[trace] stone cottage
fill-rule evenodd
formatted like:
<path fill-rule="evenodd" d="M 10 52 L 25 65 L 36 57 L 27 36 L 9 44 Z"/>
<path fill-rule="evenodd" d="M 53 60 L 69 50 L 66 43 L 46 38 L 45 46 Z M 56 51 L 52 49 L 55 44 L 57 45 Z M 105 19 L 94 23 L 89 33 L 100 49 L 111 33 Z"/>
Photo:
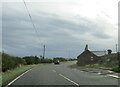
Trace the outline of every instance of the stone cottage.
<path fill-rule="evenodd" d="M 92 52 L 88 49 L 88 45 L 86 45 L 85 50 L 84 49 L 83 53 L 80 54 L 77 58 L 77 65 L 82 66 L 89 64 L 94 64 L 98 62 L 99 61 L 99 57 Z"/>

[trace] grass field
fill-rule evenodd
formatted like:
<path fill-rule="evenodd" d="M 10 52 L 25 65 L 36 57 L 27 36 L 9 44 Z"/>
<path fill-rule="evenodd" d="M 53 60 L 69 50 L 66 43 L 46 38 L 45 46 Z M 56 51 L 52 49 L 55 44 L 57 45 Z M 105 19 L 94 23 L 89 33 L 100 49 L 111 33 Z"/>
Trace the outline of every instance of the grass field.
<path fill-rule="evenodd" d="M 10 70 L 6 72 L 2 73 L 2 85 L 6 85 L 11 81 L 24 72 L 38 65 L 23 65 L 25 66 L 18 67 L 12 70 Z"/>

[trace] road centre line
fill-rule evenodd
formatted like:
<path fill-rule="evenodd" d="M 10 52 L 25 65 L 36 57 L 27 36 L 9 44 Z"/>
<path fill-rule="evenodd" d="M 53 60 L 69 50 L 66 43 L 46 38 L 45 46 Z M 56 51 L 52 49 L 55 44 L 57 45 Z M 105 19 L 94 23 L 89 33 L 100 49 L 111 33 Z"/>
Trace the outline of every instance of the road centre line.
<path fill-rule="evenodd" d="M 16 78 L 13 80 L 6 86 L 4 87 L 7 87 L 11 85 L 13 83 L 18 79 L 31 70 L 33 69 L 30 69 L 20 75 Z"/>
<path fill-rule="evenodd" d="M 61 74 L 59 74 L 60 76 L 69 81 L 78 86 L 79 86 L 79 84 L 75 82 Z"/>
<path fill-rule="evenodd" d="M 101 75 L 103 73 L 99 72 L 97 74 Z"/>

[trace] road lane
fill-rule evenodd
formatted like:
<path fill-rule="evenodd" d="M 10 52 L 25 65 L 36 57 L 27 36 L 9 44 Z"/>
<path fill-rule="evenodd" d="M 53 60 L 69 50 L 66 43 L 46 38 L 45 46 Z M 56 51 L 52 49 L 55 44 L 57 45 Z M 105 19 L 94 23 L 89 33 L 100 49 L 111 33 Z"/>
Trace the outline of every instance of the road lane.
<path fill-rule="evenodd" d="M 55 66 L 51 64 L 51 66 L 49 63 L 48 65 L 42 66 L 37 67 L 27 73 L 13 83 L 12 85 L 74 85 L 74 84 L 68 81 L 60 76 L 55 72 L 53 72 L 53 68 L 51 67 Z"/>
<path fill-rule="evenodd" d="M 85 72 L 78 70 L 69 68 L 68 66 L 73 64 L 76 62 L 66 62 L 68 63 L 63 63 L 59 65 L 49 64 L 43 66 L 39 66 L 33 69 L 24 75 L 13 83 L 12 85 L 118 85 L 118 80 L 114 78 L 107 76 L 103 75 L 99 75 L 96 73 L 91 73 Z"/>

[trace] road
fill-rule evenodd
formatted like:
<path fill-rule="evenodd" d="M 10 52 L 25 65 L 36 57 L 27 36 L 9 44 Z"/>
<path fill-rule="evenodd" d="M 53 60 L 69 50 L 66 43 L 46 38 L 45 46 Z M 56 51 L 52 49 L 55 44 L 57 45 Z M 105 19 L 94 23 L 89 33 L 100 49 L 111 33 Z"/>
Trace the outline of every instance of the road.
<path fill-rule="evenodd" d="M 77 85 L 75 86 L 82 85 L 118 85 L 118 79 L 103 75 L 100 75 L 96 73 L 92 73 L 81 71 L 76 69 L 72 69 L 67 66 L 71 65 L 75 63 L 75 61 L 71 62 L 70 62 L 59 64 L 61 65 L 48 64 L 40 66 L 38 66 L 34 68 L 22 76 L 10 85 Z"/>

